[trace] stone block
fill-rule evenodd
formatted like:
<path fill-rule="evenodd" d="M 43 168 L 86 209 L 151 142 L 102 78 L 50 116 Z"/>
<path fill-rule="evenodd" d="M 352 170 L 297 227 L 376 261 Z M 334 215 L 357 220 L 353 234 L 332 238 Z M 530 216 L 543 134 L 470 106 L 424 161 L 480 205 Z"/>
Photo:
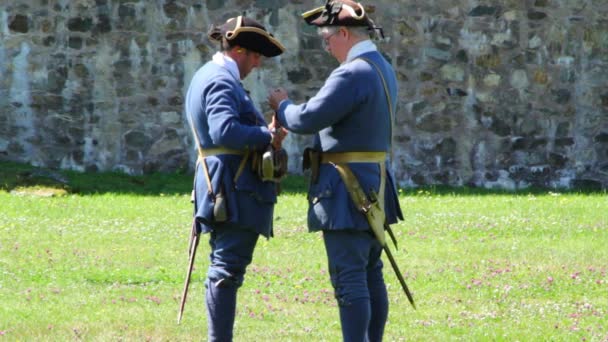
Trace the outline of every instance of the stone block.
<path fill-rule="evenodd" d="M 94 33 L 101 33 L 101 34 L 110 32 L 112 31 L 112 27 L 111 20 L 109 16 L 109 15 L 104 14 L 100 14 L 97 18 L 97 22 L 94 28 Z"/>
<path fill-rule="evenodd" d="M 474 7 L 468 14 L 468 16 L 474 17 L 487 16 L 497 16 L 500 11 L 500 7 L 496 6 L 479 5 L 479 6 Z"/>
<path fill-rule="evenodd" d="M 21 14 L 16 14 L 12 19 L 11 17 L 8 27 L 11 31 L 18 33 L 28 33 L 29 31 L 30 24 L 28 16 Z"/>
<path fill-rule="evenodd" d="M 302 84 L 307 82 L 311 79 L 312 75 L 309 69 L 307 68 L 302 67 L 297 69 L 293 70 L 287 72 L 287 76 L 288 80 L 294 84 Z"/>
<path fill-rule="evenodd" d="M 544 12 L 538 11 L 532 11 L 534 10 L 530 11 L 527 14 L 528 19 L 536 21 L 545 19 L 547 16 L 548 15 Z"/>
<path fill-rule="evenodd" d="M 608 131 L 604 132 L 602 132 L 598 134 L 594 137 L 594 142 L 598 142 L 604 144 L 608 143 Z"/>
<path fill-rule="evenodd" d="M 443 79 L 450 81 L 456 82 L 460 82 L 464 81 L 465 73 L 465 72 L 462 67 L 455 65 L 445 64 L 440 70 Z"/>
<path fill-rule="evenodd" d="M 514 88 L 516 88 L 521 89 L 526 88 L 529 84 L 527 73 L 525 70 L 516 70 L 511 74 L 510 83 Z"/>
<path fill-rule="evenodd" d="M 433 58 L 442 61 L 449 61 L 452 57 L 450 52 L 448 51 L 443 50 L 435 48 L 425 48 L 424 51 L 425 55 L 431 58 Z"/>
<path fill-rule="evenodd" d="M 90 31 L 93 26 L 93 22 L 92 18 L 88 17 L 76 17 L 74 18 L 70 18 L 67 23 L 67 26 L 69 31 L 78 32 L 86 32 Z"/>
<path fill-rule="evenodd" d="M 607 92 L 600 95 L 601 105 L 604 107 L 608 107 L 608 92 Z"/>
<path fill-rule="evenodd" d="M 536 70 L 534 73 L 533 80 L 535 83 L 540 84 L 547 84 L 549 81 L 549 75 L 544 71 L 540 70 Z"/>
<path fill-rule="evenodd" d="M 570 137 L 559 137 L 561 138 L 556 138 L 554 142 L 555 146 L 558 147 L 562 148 L 567 147 L 574 145 L 575 141 L 574 138 Z"/>
<path fill-rule="evenodd" d="M 493 69 L 499 67 L 501 64 L 501 59 L 499 55 L 497 54 L 487 54 L 489 55 L 484 55 L 480 56 L 475 59 L 475 62 L 477 66 L 489 69 Z"/>
<path fill-rule="evenodd" d="M 187 15 L 187 9 L 182 5 L 173 0 L 169 0 L 163 4 L 163 10 L 164 12 L 167 17 L 181 21 L 184 21 Z"/>
<path fill-rule="evenodd" d="M 151 143 L 151 139 L 143 131 L 132 130 L 124 134 L 124 138 L 125 144 L 127 148 L 131 148 L 137 150 L 142 150 L 145 148 L 149 147 Z"/>
<path fill-rule="evenodd" d="M 571 92 L 567 89 L 559 89 L 552 91 L 556 103 L 562 105 L 569 103 L 571 98 Z"/>
<path fill-rule="evenodd" d="M 512 132 L 511 125 L 510 125 L 504 121 L 498 118 L 493 118 L 492 123 L 490 130 L 499 136 L 505 137 L 510 135 Z"/>
<path fill-rule="evenodd" d="M 587 190 L 602 190 L 606 189 L 606 188 L 601 181 L 593 179 L 583 178 L 576 178 L 578 179 L 573 179 L 570 184 L 571 187 L 576 189 Z"/>
<path fill-rule="evenodd" d="M 75 37 L 71 36 L 73 37 L 69 37 L 68 42 L 68 47 L 74 49 L 81 49 L 83 46 L 83 41 L 81 37 Z"/>
<path fill-rule="evenodd" d="M 207 9 L 211 11 L 222 9 L 226 3 L 226 1 L 224 0 L 207 0 L 206 3 Z"/>
<path fill-rule="evenodd" d="M 556 153 L 549 153 L 548 160 L 550 164 L 553 169 L 560 169 L 564 167 L 568 161 L 568 159 L 565 155 Z"/>
<path fill-rule="evenodd" d="M 416 128 L 428 132 L 432 132 L 436 133 L 449 131 L 455 126 L 455 122 L 453 117 L 448 113 L 434 113 L 430 114 L 426 114 L 416 119 Z"/>

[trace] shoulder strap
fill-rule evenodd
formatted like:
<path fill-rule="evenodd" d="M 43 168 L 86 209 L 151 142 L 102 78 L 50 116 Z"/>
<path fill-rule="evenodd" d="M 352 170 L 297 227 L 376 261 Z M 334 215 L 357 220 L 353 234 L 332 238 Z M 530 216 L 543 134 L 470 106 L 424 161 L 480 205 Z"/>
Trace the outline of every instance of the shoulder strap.
<path fill-rule="evenodd" d="M 390 159 L 392 163 L 393 157 L 392 142 L 393 138 L 392 131 L 392 123 L 394 118 L 394 114 L 390 95 L 387 83 L 381 70 L 378 65 L 368 58 L 362 57 L 357 57 L 363 60 L 372 65 L 377 72 L 382 82 L 386 97 L 387 101 L 387 105 L 389 110 L 389 131 L 391 143 L 390 148 Z M 379 190 L 381 195 L 379 201 L 384 209 L 384 200 L 385 178 L 385 166 L 383 162 L 381 165 L 382 178 L 381 176 L 381 185 Z"/>
<path fill-rule="evenodd" d="M 210 177 L 204 156 L 196 130 L 192 121 L 191 117 L 187 114 L 187 118 L 189 123 L 189 125 L 192 131 L 196 146 L 197 146 L 198 156 L 197 162 L 201 162 L 204 172 L 208 188 L 208 192 L 211 196 L 214 194 Z"/>
<path fill-rule="evenodd" d="M 198 152 L 198 158 L 197 162 L 201 162 L 203 167 L 208 187 L 208 190 L 212 195 L 213 193 L 210 177 L 206 163 L 205 159 L 205 155 L 203 151 L 196 131 L 190 117 L 188 116 L 188 120 L 190 128 L 191 128 Z M 234 185 L 242 173 L 246 164 L 247 160 L 251 154 L 250 150 L 246 150 L 235 175 L 233 179 Z"/>
<path fill-rule="evenodd" d="M 389 110 L 389 130 L 391 138 L 391 152 L 392 150 L 392 121 L 394 117 L 391 98 L 390 97 L 389 89 L 383 74 L 381 70 L 376 63 L 374 63 L 371 59 L 363 57 L 358 57 L 358 59 L 361 59 L 372 65 L 377 72 L 382 82 L 384 88 L 387 101 L 387 103 Z"/>

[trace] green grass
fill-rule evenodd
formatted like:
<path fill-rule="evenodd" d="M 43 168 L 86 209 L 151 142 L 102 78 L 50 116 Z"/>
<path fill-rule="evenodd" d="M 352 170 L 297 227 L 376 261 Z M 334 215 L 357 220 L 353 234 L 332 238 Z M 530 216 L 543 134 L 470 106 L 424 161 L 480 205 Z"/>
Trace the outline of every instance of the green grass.
<path fill-rule="evenodd" d="M 59 172 L 68 180 L 67 184 L 50 180 L 45 174 L 32 176 L 33 168 L 15 163 L 0 163 L 0 339 L 8 341 L 115 341 L 198 341 L 206 338 L 203 284 L 209 250 L 206 235 L 202 238 L 189 297 L 181 326 L 175 323 L 187 262 L 187 245 L 192 210 L 189 198 L 192 176 L 184 174 L 159 174 L 137 177 L 115 174 L 86 174 Z M 550 192 L 537 190 L 524 193 L 509 193 L 464 189 L 430 188 L 402 191 L 400 199 L 406 220 L 393 227 L 401 248 L 393 252 L 417 301 L 418 311 L 410 307 L 387 263 L 385 277 L 389 287 L 391 309 L 385 335 L 385 341 L 577 341 L 604 341 L 608 340 L 608 199 L 605 193 Z M 288 177 L 275 212 L 275 239 L 261 239 L 241 290 L 235 327 L 235 341 L 339 341 L 341 336 L 337 311 L 327 273 L 325 254 L 320 234 L 306 233 L 305 178 Z"/>

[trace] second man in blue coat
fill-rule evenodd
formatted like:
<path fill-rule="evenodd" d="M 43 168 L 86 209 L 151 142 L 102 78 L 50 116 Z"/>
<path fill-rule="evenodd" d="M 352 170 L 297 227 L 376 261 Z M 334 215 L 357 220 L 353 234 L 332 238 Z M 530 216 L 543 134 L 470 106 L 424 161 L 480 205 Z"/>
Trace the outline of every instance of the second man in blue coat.
<path fill-rule="evenodd" d="M 327 254 L 330 276 L 338 303 L 343 337 L 344 341 L 381 341 L 388 314 L 388 298 L 382 270 L 384 265 L 381 260 L 382 246 L 374 236 L 365 215 L 355 206 L 336 164 L 348 165 L 366 195 L 377 195 L 384 209 L 388 225 L 403 219 L 393 178 L 388 166 L 388 158 L 391 146 L 392 115 L 397 103 L 397 80 L 393 69 L 370 39 L 370 35 L 380 30 L 372 21 L 361 4 L 348 0 L 328 0 L 326 5 L 302 14 L 307 23 L 316 26 L 327 51 L 341 63 L 331 74 L 317 94 L 305 103 L 296 104 L 289 99 L 285 89 L 270 90 L 269 103 L 277 113 L 277 121 L 291 132 L 303 134 L 315 134 L 313 150 L 306 152 L 305 160 L 313 165 L 311 184 L 309 190 L 308 226 L 310 231 L 322 231 Z"/>

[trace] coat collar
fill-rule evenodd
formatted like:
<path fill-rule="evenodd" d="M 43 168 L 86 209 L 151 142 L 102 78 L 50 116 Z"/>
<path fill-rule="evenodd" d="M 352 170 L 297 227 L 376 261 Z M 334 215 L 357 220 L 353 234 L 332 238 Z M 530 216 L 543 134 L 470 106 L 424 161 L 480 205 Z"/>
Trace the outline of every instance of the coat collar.
<path fill-rule="evenodd" d="M 377 51 L 377 48 L 375 44 L 370 40 L 366 40 L 359 42 L 353 46 L 352 46 L 347 55 L 347 57 L 344 63 L 346 63 L 350 62 L 359 56 L 366 53 L 370 52 Z"/>
<path fill-rule="evenodd" d="M 216 64 L 228 70 L 231 75 L 238 81 L 240 82 L 240 73 L 238 69 L 237 63 L 231 57 L 227 56 L 220 52 L 216 52 L 212 57 L 212 61 Z"/>

